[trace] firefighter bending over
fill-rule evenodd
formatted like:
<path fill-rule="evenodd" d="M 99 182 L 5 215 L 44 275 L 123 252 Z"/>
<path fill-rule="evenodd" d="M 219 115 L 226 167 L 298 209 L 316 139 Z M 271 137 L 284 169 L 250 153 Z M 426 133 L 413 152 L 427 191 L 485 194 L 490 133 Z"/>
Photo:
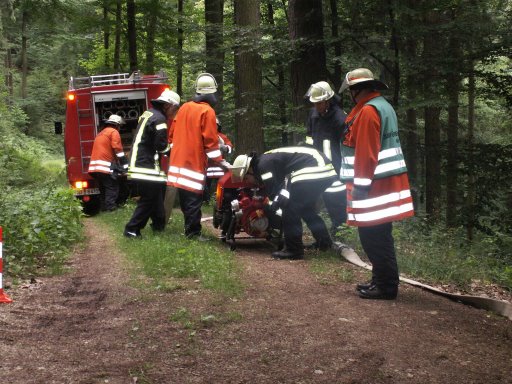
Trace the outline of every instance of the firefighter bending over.
<path fill-rule="evenodd" d="M 178 112 L 171 128 L 170 140 L 172 149 L 166 183 L 178 189 L 180 207 L 184 215 L 185 237 L 202 241 L 209 239 L 201 235 L 201 211 L 208 159 L 225 169 L 230 165 L 222 158 L 217 131 L 216 115 L 213 108 L 217 101 L 215 94 L 217 90 L 217 84 L 215 79 L 211 74 L 203 73 L 198 76 L 195 86 L 196 93 L 193 99 L 182 106 Z"/>
<path fill-rule="evenodd" d="M 246 182 L 264 185 L 268 195 L 271 200 L 266 211 L 270 214 L 275 214 L 281 208 L 285 248 L 272 253 L 272 257 L 278 259 L 302 259 L 304 254 L 304 246 L 302 240 L 302 218 L 312 233 L 320 250 L 328 250 L 333 243 L 323 220 L 316 211 L 315 206 L 322 193 L 338 179 L 337 174 L 330 161 L 324 154 L 312 147 L 285 147 L 272 150 L 258 156 L 239 155 L 235 160 L 232 167 L 232 178 L 234 182 L 245 180 Z"/>
<path fill-rule="evenodd" d="M 94 141 L 88 172 L 93 177 L 98 181 L 100 190 L 101 208 L 102 211 L 113 211 L 117 209 L 116 203 L 119 193 L 120 184 L 119 181 L 119 174 L 126 173 L 128 166 L 128 161 L 123 150 L 122 142 L 119 132 L 120 127 L 125 123 L 122 117 L 112 113 L 105 122 L 104 128 L 99 132 Z"/>
<path fill-rule="evenodd" d="M 131 154 L 128 178 L 135 181 L 140 197 L 132 217 L 125 227 L 124 236 L 131 238 L 141 238 L 141 230 L 146 226 L 147 222 L 151 218 L 152 222 L 151 226 L 154 231 L 163 231 L 165 227 L 164 195 L 166 178 L 164 172 L 160 170 L 159 156 L 169 151 L 168 140 L 168 128 L 167 121 L 172 119 L 179 108 L 180 96 L 171 90 L 165 90 L 157 99 L 151 100 L 153 107 L 145 112 L 140 116 Z"/>

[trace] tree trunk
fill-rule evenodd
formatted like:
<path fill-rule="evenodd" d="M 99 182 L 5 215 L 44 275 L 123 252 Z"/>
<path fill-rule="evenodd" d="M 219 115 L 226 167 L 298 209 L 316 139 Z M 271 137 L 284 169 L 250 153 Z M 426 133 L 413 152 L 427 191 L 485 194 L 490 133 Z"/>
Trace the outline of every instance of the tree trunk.
<path fill-rule="evenodd" d="M 333 76 L 330 81 L 333 83 L 336 94 L 341 86 L 342 80 L 342 74 L 341 61 L 342 49 L 341 42 L 339 38 L 339 22 L 337 6 L 337 0 L 330 0 L 331 21 L 331 25 L 332 47 L 334 52 L 333 67 Z"/>
<path fill-rule="evenodd" d="M 468 86 L 468 131 L 467 135 L 468 151 L 469 157 L 473 152 L 474 133 L 475 125 L 475 94 L 476 84 L 474 70 L 474 64 L 472 61 L 469 73 Z M 474 160 L 469 162 L 469 170 L 466 206 L 468 214 L 467 225 L 467 236 L 469 240 L 473 240 L 473 235 L 475 223 L 475 188 L 476 178 L 474 174 Z"/>
<path fill-rule="evenodd" d="M 450 65 L 451 71 L 447 76 L 448 112 L 447 141 L 448 141 L 447 156 L 446 183 L 446 223 L 447 227 L 455 227 L 457 224 L 457 214 L 458 164 L 458 129 L 459 121 L 458 117 L 459 109 L 459 97 L 460 85 L 459 64 L 462 60 L 459 47 L 460 43 L 456 37 L 450 37 L 450 51 L 454 62 Z"/>
<path fill-rule="evenodd" d="M 183 11 L 184 0 L 178 0 L 178 30 L 177 39 L 178 47 L 176 69 L 177 73 L 176 84 L 176 91 L 181 97 L 183 93 L 183 44 L 184 40 L 183 21 L 184 14 Z"/>
<path fill-rule="evenodd" d="M 116 0 L 116 10 L 115 33 L 114 57 L 114 60 L 113 66 L 115 71 L 121 72 L 120 58 L 121 46 L 122 21 L 122 0 Z"/>
<path fill-rule="evenodd" d="M 110 24 L 108 15 L 109 13 L 109 0 L 104 0 L 103 5 L 103 35 L 104 47 L 103 45 L 104 51 L 104 65 L 105 69 L 109 69 L 110 65 L 109 53 L 110 31 Z"/>
<path fill-rule="evenodd" d="M 130 72 L 138 71 L 137 48 L 136 20 L 135 19 L 136 15 L 135 0 L 127 0 L 126 4 L 127 6 L 127 15 L 128 37 L 128 46 L 129 64 Z"/>
<path fill-rule="evenodd" d="M 206 71 L 214 76 L 218 84 L 217 98 L 219 103 L 216 108 L 217 113 L 220 113 L 222 105 L 223 93 L 223 71 L 225 55 L 225 50 L 223 44 L 223 20 L 224 0 L 205 0 L 205 13 L 206 33 L 205 37 L 206 49 Z"/>
<path fill-rule="evenodd" d="M 237 33 L 237 43 L 235 47 L 235 115 L 236 145 L 238 153 L 247 153 L 254 151 L 261 153 L 264 149 L 264 139 L 262 127 L 263 123 L 262 73 L 262 60 L 259 54 L 250 41 L 259 41 L 261 37 L 259 29 L 260 18 L 259 1 L 255 0 L 235 0 L 234 4 L 235 14 L 235 22 Z"/>
<path fill-rule="evenodd" d="M 289 35 L 295 55 L 291 62 L 290 69 L 291 99 L 295 107 L 292 112 L 292 121 L 297 128 L 302 130 L 305 124 L 308 108 L 306 108 L 304 101 L 304 96 L 312 83 L 328 79 L 328 74 L 326 66 L 326 60 L 325 47 L 323 41 L 323 23 L 322 0 L 289 0 L 288 6 L 289 22 Z M 296 133 L 293 136 L 293 142 L 297 142 L 303 135 Z"/>
<path fill-rule="evenodd" d="M 279 116 L 280 122 L 283 127 L 281 131 L 281 143 L 284 147 L 288 145 L 288 134 L 286 130 L 286 126 L 288 122 L 287 112 L 286 95 L 285 72 L 284 63 L 279 59 L 276 64 L 275 70 L 278 81 L 277 91 L 279 94 L 278 102 L 279 106 Z M 271 1 L 267 1 L 267 13 L 268 23 L 273 27 L 275 27 L 274 12 L 273 6 Z M 273 36 L 274 40 L 280 38 L 274 31 Z"/>
<path fill-rule="evenodd" d="M 439 32 L 440 19 L 438 10 L 429 10 L 426 15 L 426 25 L 429 30 L 426 34 L 424 41 L 423 61 L 427 64 L 423 73 L 424 79 L 423 97 L 428 103 L 425 109 L 425 163 L 426 170 L 425 180 L 426 202 L 426 212 L 430 219 L 435 220 L 439 219 L 440 215 L 441 193 L 441 171 L 440 130 L 440 114 L 441 108 L 437 106 L 439 98 L 439 90 L 437 86 L 441 81 L 438 69 L 441 53 L 440 47 L 441 39 Z"/>
<path fill-rule="evenodd" d="M 159 0 L 152 0 L 150 4 L 151 10 L 148 16 L 147 32 L 146 51 L 146 55 L 145 72 L 149 74 L 154 74 L 155 72 L 154 60 L 155 40 L 156 31 L 158 20 L 158 16 L 160 12 L 159 7 Z"/>
<path fill-rule="evenodd" d="M 22 74 L 21 79 L 21 98 L 26 100 L 27 96 L 27 89 L 28 67 L 28 62 L 27 58 L 28 44 L 27 28 L 28 20 L 28 12 L 24 9 L 22 13 L 21 36 L 22 39 L 21 52 Z"/>

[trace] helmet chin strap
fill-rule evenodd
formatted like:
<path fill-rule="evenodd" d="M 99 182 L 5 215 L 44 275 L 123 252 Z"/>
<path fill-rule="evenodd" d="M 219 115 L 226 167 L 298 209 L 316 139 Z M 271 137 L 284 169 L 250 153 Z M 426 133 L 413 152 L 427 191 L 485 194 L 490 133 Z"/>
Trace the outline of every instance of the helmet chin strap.
<path fill-rule="evenodd" d="M 350 92 L 351 98 L 354 104 L 357 104 L 357 98 L 361 92 L 363 90 L 350 90 Z"/>

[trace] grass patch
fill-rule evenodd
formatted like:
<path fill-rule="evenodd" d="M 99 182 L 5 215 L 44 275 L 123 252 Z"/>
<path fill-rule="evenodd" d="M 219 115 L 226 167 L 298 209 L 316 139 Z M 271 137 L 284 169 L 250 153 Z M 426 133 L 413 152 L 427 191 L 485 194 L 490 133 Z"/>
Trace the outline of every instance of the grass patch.
<path fill-rule="evenodd" d="M 144 239 L 127 239 L 122 236 L 124 226 L 128 221 L 135 207 L 132 203 L 125 208 L 109 214 L 102 214 L 92 219 L 102 221 L 110 227 L 117 238 L 120 248 L 141 270 L 152 282 L 155 288 L 165 291 L 170 291 L 183 288 L 190 279 L 199 283 L 202 287 L 227 296 L 238 296 L 241 292 L 243 287 L 239 278 L 238 267 L 231 252 L 224 247 L 214 238 L 209 242 L 202 242 L 186 239 L 183 235 L 183 216 L 178 212 L 173 213 L 171 222 L 163 233 L 153 233 L 148 225 L 142 232 Z M 204 235 L 209 236 L 204 229 Z"/>

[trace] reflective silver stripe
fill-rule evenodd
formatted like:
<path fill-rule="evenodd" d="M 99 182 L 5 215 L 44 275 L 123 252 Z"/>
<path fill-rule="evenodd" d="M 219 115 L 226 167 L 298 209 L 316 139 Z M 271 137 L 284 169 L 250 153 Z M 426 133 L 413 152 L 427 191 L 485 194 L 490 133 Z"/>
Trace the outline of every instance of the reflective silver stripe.
<path fill-rule="evenodd" d="M 294 183 L 299 181 L 310 180 L 317 180 L 326 178 L 337 175 L 336 171 L 334 169 L 332 170 L 327 172 L 312 174 L 306 174 L 297 176 L 293 176 L 290 183 Z"/>
<path fill-rule="evenodd" d="M 310 136 L 306 136 L 305 143 L 311 145 L 313 145 L 314 142 L 312 137 Z"/>
<path fill-rule="evenodd" d="M 346 156 L 345 158 L 344 156 L 342 162 L 345 164 L 354 165 L 355 160 L 355 156 Z"/>
<path fill-rule="evenodd" d="M 129 170 L 130 173 L 137 173 L 151 175 L 163 175 L 165 174 L 161 171 L 156 169 L 152 169 L 139 167 L 130 167 Z"/>
<path fill-rule="evenodd" d="M 210 158 L 216 158 L 221 156 L 222 154 L 220 150 L 218 149 L 207 153 L 207 156 Z"/>
<path fill-rule="evenodd" d="M 156 125 L 155 129 L 156 127 L 156 131 L 157 130 L 167 129 L 167 124 L 165 123 L 161 123 L 157 125 Z"/>
<path fill-rule="evenodd" d="M 173 173 L 181 175 L 201 181 L 205 180 L 205 175 L 202 173 L 196 172 L 185 168 L 181 168 L 174 166 L 170 166 L 169 169 L 169 173 Z"/>
<path fill-rule="evenodd" d="M 342 168 L 341 171 L 341 176 L 346 178 L 349 177 L 353 177 L 354 175 L 354 169 L 350 169 Z"/>
<path fill-rule="evenodd" d="M 375 175 L 383 173 L 402 168 L 406 167 L 405 161 L 403 160 L 398 160 L 393 162 L 385 163 L 381 164 L 376 167 L 375 171 Z"/>
<path fill-rule="evenodd" d="M 148 120 L 153 114 L 153 113 L 147 111 L 143 113 L 139 119 L 144 119 L 142 123 L 137 132 L 137 134 L 132 147 L 132 150 L 130 162 L 130 168 L 134 168 L 136 162 L 138 150 L 138 144 L 140 143 L 142 135 L 144 131 L 145 126 Z"/>
<path fill-rule="evenodd" d="M 97 166 L 89 166 L 88 172 L 101 171 L 103 171 L 108 173 L 113 172 L 110 169 L 110 167 L 107 167 L 99 165 Z"/>
<path fill-rule="evenodd" d="M 164 148 L 161 152 L 160 150 L 159 153 L 165 153 L 171 149 L 172 145 L 170 145 L 168 144 L 165 149 Z"/>
<path fill-rule="evenodd" d="M 339 181 L 335 181 L 332 185 L 323 192 L 330 193 L 335 193 L 340 192 L 346 190 L 346 185 L 342 183 Z"/>
<path fill-rule="evenodd" d="M 224 172 L 220 172 L 218 171 L 216 172 L 207 172 L 207 177 L 222 176 L 224 175 Z"/>
<path fill-rule="evenodd" d="M 353 221 L 363 222 L 367 222 L 374 221 L 386 218 L 400 215 L 404 213 L 409 212 L 414 210 L 412 203 L 407 203 L 402 205 L 394 207 L 390 207 L 382 210 L 372 212 L 364 213 L 348 213 L 348 220 Z"/>
<path fill-rule="evenodd" d="M 210 167 L 206 170 L 209 172 L 222 171 L 222 168 L 218 167 Z"/>
<path fill-rule="evenodd" d="M 121 157 L 125 156 L 124 152 L 119 152 L 115 154 L 117 155 L 116 156 L 121 158 Z"/>
<path fill-rule="evenodd" d="M 279 194 L 287 198 L 291 197 L 290 196 L 290 192 L 288 190 L 284 189 L 282 189 Z"/>
<path fill-rule="evenodd" d="M 354 185 L 361 186 L 369 186 L 372 182 L 372 180 L 371 179 L 363 178 L 354 178 Z"/>
<path fill-rule="evenodd" d="M 392 148 L 380 151 L 378 155 L 378 160 L 387 159 L 385 158 L 393 157 L 397 155 L 402 155 L 403 153 L 401 147 L 396 147 L 398 148 Z"/>
<path fill-rule="evenodd" d="M 172 176 L 168 176 L 167 180 L 174 183 L 185 186 L 198 191 L 202 191 L 204 187 L 201 183 L 198 183 L 191 180 L 185 178 Z"/>
<path fill-rule="evenodd" d="M 128 177 L 129 179 L 142 180 L 148 181 L 165 182 L 165 180 L 166 180 L 164 175 L 151 175 L 136 173 L 128 173 Z"/>
<path fill-rule="evenodd" d="M 331 144 L 330 140 L 327 140 L 327 139 L 323 141 L 323 151 L 326 156 L 329 160 L 332 160 L 331 145 Z"/>
<path fill-rule="evenodd" d="M 282 209 L 280 208 L 275 212 L 275 216 L 276 215 L 281 217 L 282 215 Z"/>
<path fill-rule="evenodd" d="M 315 159 L 320 167 L 321 166 L 325 165 L 325 163 L 324 159 L 321 155 L 317 150 L 313 148 L 301 147 L 286 147 L 282 148 L 279 148 L 265 152 L 266 153 L 301 153 L 308 154 L 315 158 Z"/>
<path fill-rule="evenodd" d="M 395 192 L 377 197 L 363 200 L 355 200 L 350 203 L 353 208 L 368 208 L 393 202 L 405 199 L 411 197 L 411 194 L 409 189 L 403 190 L 399 192 Z"/>
<path fill-rule="evenodd" d="M 111 162 L 103 160 L 94 160 L 90 162 L 90 165 L 99 165 L 110 166 L 111 164 Z"/>
<path fill-rule="evenodd" d="M 271 172 L 267 172 L 267 173 L 261 175 L 261 179 L 264 181 L 269 179 L 273 177 L 273 174 Z"/>
<path fill-rule="evenodd" d="M 326 168 L 325 164 L 324 166 L 318 166 L 302 168 L 302 169 L 292 172 L 291 175 L 292 179 L 297 176 L 304 174 L 319 173 L 328 171 L 334 168 L 332 166 L 330 163 Z"/>

